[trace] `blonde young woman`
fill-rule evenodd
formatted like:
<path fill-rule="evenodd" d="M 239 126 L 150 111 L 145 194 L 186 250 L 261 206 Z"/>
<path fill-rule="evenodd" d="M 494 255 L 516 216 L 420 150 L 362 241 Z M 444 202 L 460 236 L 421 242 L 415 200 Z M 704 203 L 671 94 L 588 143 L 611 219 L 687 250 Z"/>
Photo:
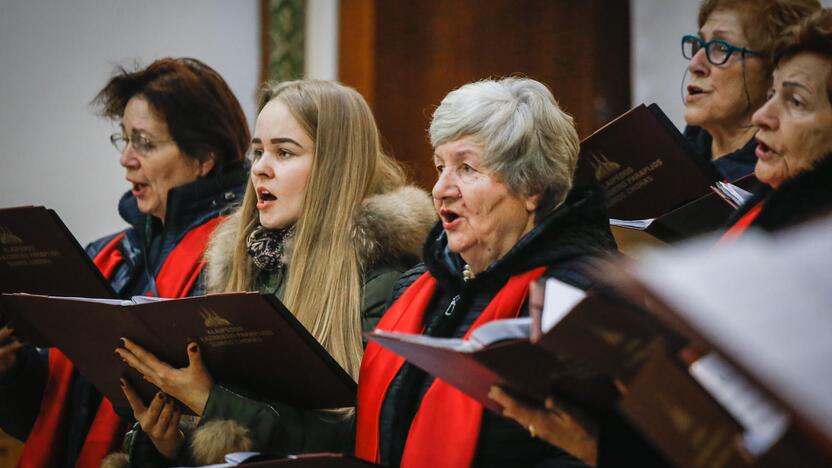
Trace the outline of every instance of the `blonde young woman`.
<path fill-rule="evenodd" d="M 356 377 L 363 353 L 361 331 L 373 328 L 384 310 L 385 301 L 398 277 L 418 260 L 422 243 L 435 218 L 430 197 L 424 191 L 407 185 L 401 168 L 382 152 L 374 119 L 364 99 L 354 90 L 332 81 L 293 81 L 266 88 L 262 98 L 251 147 L 252 167 L 243 205 L 217 229 L 206 254 L 209 292 L 254 290 L 275 293 L 345 369 Z M 213 380 L 201 361 L 196 343 L 188 345 L 189 368 L 173 369 L 128 340 L 117 352 L 162 391 L 147 408 L 127 386 L 125 390 L 141 428 L 131 441 L 131 461 L 142 465 L 216 461 L 218 445 L 272 452 L 294 453 L 327 450 L 348 450 L 351 445 L 351 423 L 345 418 L 343 432 L 331 431 L 333 415 L 300 410 L 268 399 L 268 395 L 240 396 L 245 389 L 229 390 Z M 197 430 L 189 450 L 183 450 L 185 436 L 178 427 L 179 413 L 168 395 L 180 401 L 200 416 L 200 425 L 219 420 L 234 420 L 244 427 L 225 430 L 215 423 L 214 432 Z M 316 424 L 325 424 L 330 430 L 314 431 Z M 217 435 L 223 443 L 208 439 Z"/>

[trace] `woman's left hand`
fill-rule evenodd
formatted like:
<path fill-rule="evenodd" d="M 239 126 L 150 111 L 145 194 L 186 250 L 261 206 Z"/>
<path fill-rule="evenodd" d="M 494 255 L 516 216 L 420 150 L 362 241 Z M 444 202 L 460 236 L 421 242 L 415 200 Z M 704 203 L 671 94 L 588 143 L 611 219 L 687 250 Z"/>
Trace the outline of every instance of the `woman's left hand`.
<path fill-rule="evenodd" d="M 193 342 L 187 345 L 187 351 L 189 362 L 188 367 L 177 369 L 161 361 L 138 345 L 125 338 L 121 338 L 125 346 L 114 350 L 127 364 L 142 374 L 143 378 L 158 387 L 162 392 L 175 398 L 191 409 L 197 416 L 201 416 L 206 405 L 213 381 L 207 369 L 203 364 L 197 343 Z"/>
<path fill-rule="evenodd" d="M 565 450 L 585 463 L 595 466 L 597 457 L 597 426 L 593 420 L 576 408 L 563 404 L 556 404 L 552 397 L 548 398 L 544 407 L 530 406 L 515 399 L 497 386 L 492 386 L 488 396 L 503 407 L 503 415 L 514 420 L 526 428 L 531 433 L 532 437 L 538 437 L 553 445 Z"/>

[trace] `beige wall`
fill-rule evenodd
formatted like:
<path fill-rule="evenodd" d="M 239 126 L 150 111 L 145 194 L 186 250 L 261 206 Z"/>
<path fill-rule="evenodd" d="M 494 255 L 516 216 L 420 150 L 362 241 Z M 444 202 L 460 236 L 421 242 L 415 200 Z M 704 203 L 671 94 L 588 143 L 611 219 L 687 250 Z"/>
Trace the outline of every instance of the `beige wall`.
<path fill-rule="evenodd" d="M 257 0 L 150 0 L 146 1 L 104 0 L 51 1 L 47 0 L 0 0 L 0 166 L 0 207 L 20 205 L 44 205 L 56 209 L 82 244 L 121 228 L 123 224 L 116 211 L 118 198 L 128 188 L 116 153 L 107 138 L 115 129 L 109 122 L 95 116 L 88 104 L 112 73 L 115 64 L 150 63 L 153 59 L 166 56 L 194 56 L 216 68 L 230 84 L 252 122 L 259 69 L 259 25 Z"/>

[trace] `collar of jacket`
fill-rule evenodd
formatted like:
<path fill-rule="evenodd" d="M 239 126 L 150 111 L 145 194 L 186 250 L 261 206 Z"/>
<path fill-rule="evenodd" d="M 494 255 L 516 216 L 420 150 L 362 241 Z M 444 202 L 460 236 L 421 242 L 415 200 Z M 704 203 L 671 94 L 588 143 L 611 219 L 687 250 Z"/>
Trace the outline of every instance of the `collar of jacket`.
<path fill-rule="evenodd" d="M 472 286 L 504 281 L 508 277 L 542 266 L 551 266 L 578 259 L 607 255 L 616 249 L 616 244 L 611 234 L 602 192 L 596 186 L 575 186 L 569 193 L 563 204 L 545 217 L 507 253 L 467 283 Z M 460 256 L 448 249 L 446 236 L 440 222 L 433 227 L 423 248 L 423 258 L 428 271 L 442 284 L 450 284 L 457 288 L 462 287 L 464 262 Z"/>
<path fill-rule="evenodd" d="M 762 183 L 755 191 L 751 199 L 740 208 L 728 222 L 729 227 L 761 201 L 765 203 L 760 213 L 752 224 L 767 231 L 772 231 L 805 221 L 814 216 L 821 214 L 826 210 L 832 209 L 832 152 L 819 162 L 813 169 L 783 182 L 776 190 Z"/>
<path fill-rule="evenodd" d="M 164 224 L 166 230 L 183 231 L 215 215 L 230 205 L 239 203 L 242 199 L 249 173 L 247 167 L 242 167 L 222 173 L 211 174 L 195 181 L 172 189 L 168 192 L 167 206 Z M 136 198 L 128 191 L 120 198 L 118 210 L 121 217 L 138 233 L 144 233 L 148 222 L 153 217 L 139 211 Z"/>

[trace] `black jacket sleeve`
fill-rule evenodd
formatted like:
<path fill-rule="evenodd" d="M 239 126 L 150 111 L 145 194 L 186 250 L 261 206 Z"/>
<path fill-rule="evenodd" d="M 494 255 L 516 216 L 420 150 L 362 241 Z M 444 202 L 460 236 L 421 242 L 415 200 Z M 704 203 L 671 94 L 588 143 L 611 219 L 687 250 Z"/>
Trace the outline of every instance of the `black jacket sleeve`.
<path fill-rule="evenodd" d="M 48 370 L 46 356 L 41 354 L 34 346 L 27 345 L 19 351 L 18 360 L 14 368 L 4 375 L 0 375 L 0 426 L 6 433 L 19 440 L 25 441 L 33 426 L 39 411 L 46 383 Z"/>

